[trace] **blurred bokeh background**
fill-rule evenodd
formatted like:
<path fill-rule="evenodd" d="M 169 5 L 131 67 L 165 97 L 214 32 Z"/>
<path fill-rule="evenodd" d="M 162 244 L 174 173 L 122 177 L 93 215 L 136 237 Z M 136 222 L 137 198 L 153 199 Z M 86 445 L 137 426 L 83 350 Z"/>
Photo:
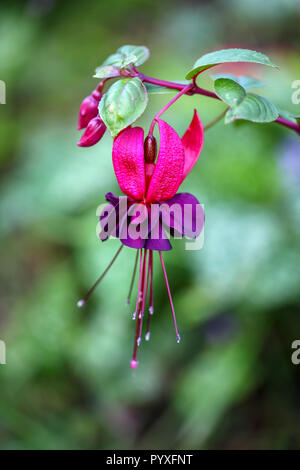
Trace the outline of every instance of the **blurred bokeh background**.
<path fill-rule="evenodd" d="M 147 74 L 166 79 L 180 80 L 198 57 L 211 50 L 237 46 L 265 51 L 280 67 L 280 71 L 240 66 L 240 74 L 245 72 L 268 83 L 261 91 L 287 110 L 300 114 L 291 100 L 291 83 L 300 78 L 299 0 L 253 0 L 177 1 L 123 0 L 82 2 L 46 0 L 0 1 L 0 79 L 7 83 L 6 105 L 0 105 L 0 218 L 1 222 L 0 307 L 0 338 L 7 343 L 7 365 L 0 365 L 0 448 L 5 449 L 267 449 L 300 449 L 300 367 L 291 363 L 291 341 L 300 338 L 300 138 L 276 124 L 217 125 L 207 132 L 202 157 L 182 188 L 196 195 L 206 208 L 205 246 L 201 251 L 184 251 L 184 242 L 177 241 L 165 258 L 182 338 L 181 345 L 176 344 L 169 305 L 160 270 L 155 270 L 155 309 L 150 343 L 143 342 L 139 352 L 140 365 L 135 373 L 129 369 L 134 333 L 131 310 L 124 306 L 135 253 L 127 248 L 85 308 L 78 311 L 76 303 L 110 261 L 119 243 L 115 240 L 103 244 L 96 238 L 96 209 L 109 189 L 119 194 L 111 164 L 112 141 L 108 133 L 96 147 L 78 148 L 77 114 L 81 100 L 98 84 L 92 76 L 96 66 L 123 44 L 145 44 L 151 49 L 151 59 L 141 68 Z M 223 105 L 206 97 L 184 97 L 164 116 L 182 135 L 196 106 L 205 124 L 223 110 Z M 173 95 L 151 95 L 149 107 L 139 123 L 148 127 L 152 117 Z M 208 88 L 213 85 L 208 71 L 198 81 Z"/>

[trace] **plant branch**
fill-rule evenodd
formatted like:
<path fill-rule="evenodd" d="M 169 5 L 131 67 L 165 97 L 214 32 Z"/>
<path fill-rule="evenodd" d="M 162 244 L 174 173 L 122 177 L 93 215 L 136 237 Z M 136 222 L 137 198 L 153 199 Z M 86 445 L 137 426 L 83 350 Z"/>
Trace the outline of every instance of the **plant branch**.
<path fill-rule="evenodd" d="M 169 81 L 162 80 L 147 76 L 140 73 L 135 76 L 137 76 L 144 82 L 180 91 L 181 91 L 188 85 Z M 220 98 L 214 93 L 199 87 L 193 83 L 191 83 L 192 86 L 183 93 L 190 96 L 197 94 L 209 97 L 220 100 Z M 279 117 L 273 122 L 275 122 L 294 131 L 300 135 L 300 125 L 290 120 L 280 117 Z"/>

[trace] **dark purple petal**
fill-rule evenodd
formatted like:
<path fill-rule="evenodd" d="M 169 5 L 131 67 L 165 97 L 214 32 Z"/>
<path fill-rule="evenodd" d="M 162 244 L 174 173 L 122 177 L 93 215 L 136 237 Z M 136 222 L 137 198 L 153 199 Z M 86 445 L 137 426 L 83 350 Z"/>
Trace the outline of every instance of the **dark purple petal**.
<path fill-rule="evenodd" d="M 145 219 L 144 215 L 141 216 L 142 223 L 136 223 L 138 216 L 134 218 L 133 214 L 139 213 L 139 205 L 135 204 L 133 210 L 131 206 L 127 212 L 123 217 L 120 223 L 120 228 L 119 233 L 120 241 L 126 246 L 138 249 L 144 247 L 148 234 L 148 218 Z"/>
<path fill-rule="evenodd" d="M 158 239 L 154 239 L 148 238 L 150 239 L 146 240 L 145 247 L 146 249 L 162 251 L 170 251 L 172 248 L 172 246 L 168 238 L 162 239 L 164 238 Z"/>
<path fill-rule="evenodd" d="M 112 204 L 113 206 L 117 206 L 119 203 L 120 198 L 122 197 L 126 199 L 128 198 L 126 196 L 122 196 L 120 197 L 116 196 L 111 192 L 107 192 L 105 196 L 106 200 Z"/>
<path fill-rule="evenodd" d="M 103 230 L 102 230 L 100 234 L 100 239 L 105 242 L 110 236 L 119 237 L 119 224 L 120 220 L 127 212 L 128 207 L 127 200 L 128 198 L 125 196 L 117 197 L 112 193 L 110 192 L 106 194 L 106 199 L 109 203 L 105 207 L 100 215 L 100 223 Z"/>
<path fill-rule="evenodd" d="M 204 213 L 202 205 L 199 202 L 196 197 L 189 193 L 181 193 L 177 194 L 167 201 L 161 203 L 160 210 L 161 208 L 161 219 L 164 225 L 174 229 L 174 231 L 190 238 L 195 238 L 200 235 L 204 225 Z"/>

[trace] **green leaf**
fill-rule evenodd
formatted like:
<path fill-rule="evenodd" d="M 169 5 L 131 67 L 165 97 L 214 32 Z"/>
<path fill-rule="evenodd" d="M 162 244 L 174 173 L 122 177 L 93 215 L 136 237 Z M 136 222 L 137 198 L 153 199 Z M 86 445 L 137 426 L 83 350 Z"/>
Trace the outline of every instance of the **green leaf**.
<path fill-rule="evenodd" d="M 124 68 L 131 64 L 137 63 L 138 59 L 135 55 L 131 54 L 127 55 L 126 56 L 119 53 L 117 53 L 108 57 L 104 63 L 103 62 L 102 66 L 108 65 L 112 65 L 120 68 Z"/>
<path fill-rule="evenodd" d="M 111 78 L 120 76 L 120 68 L 112 65 L 107 65 L 105 66 L 101 66 L 97 68 L 96 67 L 95 74 L 93 77 L 102 79 L 107 78 Z"/>
<path fill-rule="evenodd" d="M 158 85 L 156 85 L 148 83 L 145 82 L 144 84 L 149 94 L 157 94 L 172 93 L 177 92 L 177 90 L 170 88 Z M 179 84 L 186 85 L 190 83 L 189 81 L 174 81 L 173 79 L 173 83 L 177 83 Z"/>
<path fill-rule="evenodd" d="M 300 118 L 300 115 L 296 115 L 288 111 L 281 109 L 279 109 L 279 116 L 285 119 L 291 120 L 291 121 L 295 123 L 299 122 Z"/>
<path fill-rule="evenodd" d="M 138 66 L 142 64 L 149 58 L 150 54 L 149 50 L 145 46 L 141 46 L 125 45 L 118 49 L 116 53 L 111 55 L 103 62 L 102 66 L 109 65 L 118 66 L 116 67 L 124 68 L 131 64 Z"/>
<path fill-rule="evenodd" d="M 119 80 L 113 84 L 105 94 L 99 104 L 99 112 L 102 119 L 110 131 L 112 137 L 115 137 L 120 131 L 133 123 L 144 111 L 147 105 L 148 99 L 147 91 L 141 80 L 136 77 L 135 78 L 123 79 Z"/>
<path fill-rule="evenodd" d="M 248 93 L 243 101 L 239 105 L 232 108 L 227 111 L 225 118 L 225 124 L 230 123 L 235 120 L 240 119 L 249 120 L 255 122 L 271 122 L 277 119 L 279 115 L 277 108 L 270 100 L 264 97 L 257 95 L 253 93 Z"/>
<path fill-rule="evenodd" d="M 121 54 L 123 57 L 134 56 L 135 56 L 135 61 L 131 63 L 133 63 L 137 66 L 141 65 L 145 62 L 147 61 L 150 56 L 150 52 L 148 48 L 144 46 L 125 45 L 120 48 L 119 48 L 117 52 Z"/>
<path fill-rule="evenodd" d="M 217 95 L 226 103 L 230 106 L 234 107 L 238 105 L 243 101 L 246 96 L 246 92 L 244 88 L 235 81 L 227 78 L 218 78 L 214 83 L 214 87 Z"/>
<path fill-rule="evenodd" d="M 118 67 L 122 67 L 123 65 L 123 57 L 121 54 L 117 53 L 111 55 L 103 62 L 102 66 L 111 65 Z"/>
<path fill-rule="evenodd" d="M 252 50 L 242 49 L 225 49 L 223 50 L 217 51 L 206 54 L 198 59 L 195 63 L 193 67 L 186 76 L 186 79 L 190 79 L 202 71 L 217 65 L 224 63 L 242 62 L 255 63 L 266 65 L 274 67 L 277 67 L 267 56 L 261 53 Z"/>
<path fill-rule="evenodd" d="M 242 76 L 238 76 L 231 74 L 213 74 L 212 77 L 215 81 L 216 80 L 220 78 L 227 78 L 233 80 L 243 87 L 246 91 L 247 90 L 266 86 L 264 85 L 266 84 L 261 81 L 251 77 L 240 75 Z"/>

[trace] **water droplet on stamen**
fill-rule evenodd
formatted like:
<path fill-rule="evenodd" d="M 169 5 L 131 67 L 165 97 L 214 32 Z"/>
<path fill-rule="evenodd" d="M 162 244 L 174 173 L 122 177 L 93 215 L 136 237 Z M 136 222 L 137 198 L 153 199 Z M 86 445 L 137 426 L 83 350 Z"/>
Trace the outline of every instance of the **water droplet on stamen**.
<path fill-rule="evenodd" d="M 149 314 L 152 315 L 154 314 L 154 308 L 155 307 L 151 306 L 149 308 Z"/>
<path fill-rule="evenodd" d="M 177 334 L 177 343 L 180 343 L 181 339 L 179 334 Z"/>
<path fill-rule="evenodd" d="M 77 303 L 77 307 L 79 307 L 79 308 L 83 306 L 84 304 L 85 306 L 86 301 L 83 299 L 79 300 Z"/>
<path fill-rule="evenodd" d="M 142 319 L 142 313 L 139 314 L 139 319 Z"/>
<path fill-rule="evenodd" d="M 137 345 L 140 346 L 141 342 L 141 337 L 138 337 L 137 340 Z"/>
<path fill-rule="evenodd" d="M 135 320 L 136 318 L 137 314 L 135 311 L 132 316 L 132 320 Z"/>
<path fill-rule="evenodd" d="M 150 340 L 150 332 L 147 332 L 145 336 L 145 340 L 148 341 Z"/>
<path fill-rule="evenodd" d="M 133 359 L 130 361 L 130 366 L 132 369 L 136 369 L 138 365 L 138 361 Z"/>

